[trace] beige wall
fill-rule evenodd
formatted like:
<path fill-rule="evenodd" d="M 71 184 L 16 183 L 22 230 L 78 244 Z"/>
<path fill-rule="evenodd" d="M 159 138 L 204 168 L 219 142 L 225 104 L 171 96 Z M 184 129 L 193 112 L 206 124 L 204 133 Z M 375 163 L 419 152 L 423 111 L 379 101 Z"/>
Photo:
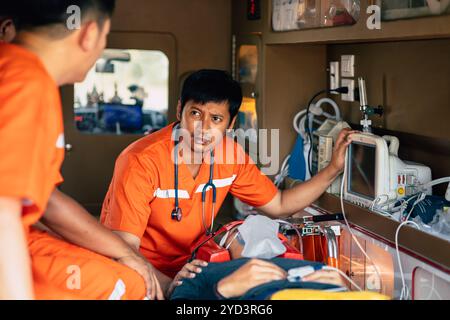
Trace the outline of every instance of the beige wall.
<path fill-rule="evenodd" d="M 428 137 L 450 140 L 450 127 L 446 119 L 450 119 L 450 39 L 443 39 L 439 40 L 428 40 L 361 44 L 328 45 L 328 61 L 339 61 L 341 54 L 355 54 L 355 81 L 359 75 L 366 78 L 369 105 L 384 105 L 387 113 L 380 119 L 376 116 L 372 117 L 375 125 L 383 127 L 387 129 L 421 135 Z M 358 103 L 347 103 L 338 99 L 339 104 L 343 108 L 345 117 L 355 123 L 359 123 L 361 116 Z"/>

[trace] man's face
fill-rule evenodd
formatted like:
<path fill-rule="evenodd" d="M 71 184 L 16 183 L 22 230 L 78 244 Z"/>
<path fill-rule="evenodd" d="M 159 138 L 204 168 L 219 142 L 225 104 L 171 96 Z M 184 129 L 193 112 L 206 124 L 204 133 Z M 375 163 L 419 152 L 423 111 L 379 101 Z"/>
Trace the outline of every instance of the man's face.
<path fill-rule="evenodd" d="M 225 102 L 220 103 L 210 102 L 202 105 L 193 101 L 188 101 L 185 106 L 181 115 L 180 116 L 181 105 L 178 106 L 178 118 L 182 129 L 186 130 L 189 134 L 191 150 L 196 153 L 204 153 L 208 152 L 221 142 L 225 134 L 227 129 L 234 127 L 234 120 L 230 122 L 229 103 Z"/>
<path fill-rule="evenodd" d="M 0 42 L 5 42 L 7 43 L 12 42 L 16 35 L 16 31 L 15 26 L 12 20 L 10 19 L 4 19 L 0 18 Z"/>

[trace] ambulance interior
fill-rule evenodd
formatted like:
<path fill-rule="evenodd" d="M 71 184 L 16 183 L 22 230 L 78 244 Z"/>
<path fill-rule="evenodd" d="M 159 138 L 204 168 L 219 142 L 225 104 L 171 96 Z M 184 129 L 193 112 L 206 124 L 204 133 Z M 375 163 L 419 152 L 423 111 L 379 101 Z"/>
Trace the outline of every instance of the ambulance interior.
<path fill-rule="evenodd" d="M 115 160 L 121 151 L 132 142 L 175 121 L 176 106 L 183 80 L 193 71 L 206 68 L 227 70 L 241 83 L 244 97 L 235 128 L 279 130 L 279 159 L 274 172 L 270 176 L 282 190 L 300 183 L 327 165 L 337 133 L 345 126 L 373 134 L 370 140 L 364 134 L 350 146 L 345 171 L 314 204 L 288 220 L 293 226 L 282 225 L 281 230 L 289 244 L 302 251 L 304 259 L 320 262 L 339 268 L 363 290 L 380 293 L 392 299 L 450 299 L 450 212 L 446 201 L 450 200 L 450 179 L 435 180 L 450 176 L 450 128 L 446 121 L 450 116 L 450 2 L 434 0 L 411 1 L 357 0 L 163 0 L 118 0 L 107 48 L 84 82 L 62 88 L 66 143 L 66 156 L 62 171 L 65 180 L 60 189 L 80 202 L 91 213 L 98 216 L 113 173 Z M 245 218 L 253 209 L 230 195 L 218 214 L 216 225 L 222 225 Z M 420 214 L 414 218 L 407 215 L 431 196 L 443 206 L 429 209 L 427 222 Z M 258 135 L 253 131 L 244 138 L 246 150 L 258 161 Z M 317 217 L 340 213 L 336 221 L 318 221 Z M 347 86 L 348 93 L 336 93 L 329 90 Z M 409 203 L 399 200 L 417 194 Z"/>

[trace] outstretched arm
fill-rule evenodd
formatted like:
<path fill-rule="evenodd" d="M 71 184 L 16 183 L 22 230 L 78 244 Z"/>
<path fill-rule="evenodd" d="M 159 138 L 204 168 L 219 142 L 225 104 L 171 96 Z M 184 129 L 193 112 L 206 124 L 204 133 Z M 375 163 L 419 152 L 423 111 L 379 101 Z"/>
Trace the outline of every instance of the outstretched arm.
<path fill-rule="evenodd" d="M 331 162 L 325 169 L 321 171 L 311 179 L 290 189 L 279 191 L 272 201 L 258 209 L 269 217 L 276 218 L 281 218 L 288 217 L 307 207 L 321 196 L 343 169 L 345 162 L 345 154 L 348 146 L 351 142 L 351 134 L 357 132 L 345 129 L 341 131 L 336 142 Z"/>

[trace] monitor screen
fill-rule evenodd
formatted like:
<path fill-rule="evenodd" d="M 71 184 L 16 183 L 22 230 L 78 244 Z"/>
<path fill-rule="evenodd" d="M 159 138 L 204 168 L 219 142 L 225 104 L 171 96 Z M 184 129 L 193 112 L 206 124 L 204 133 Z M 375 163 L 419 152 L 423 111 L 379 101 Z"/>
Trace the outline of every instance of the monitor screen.
<path fill-rule="evenodd" d="M 376 154 L 376 146 L 357 142 L 353 142 L 350 146 L 349 153 L 349 161 L 350 161 L 348 181 L 348 192 L 372 200 L 375 198 L 375 176 Z"/>

